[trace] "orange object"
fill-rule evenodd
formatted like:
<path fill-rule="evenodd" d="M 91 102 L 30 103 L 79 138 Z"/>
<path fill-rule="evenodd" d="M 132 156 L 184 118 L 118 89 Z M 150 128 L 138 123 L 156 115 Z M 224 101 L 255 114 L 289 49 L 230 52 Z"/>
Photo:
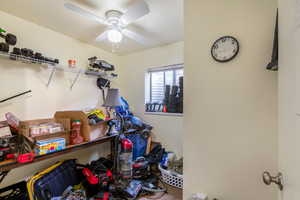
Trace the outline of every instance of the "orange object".
<path fill-rule="evenodd" d="M 167 109 L 165 104 L 163 107 L 163 112 L 167 112 Z"/>
<path fill-rule="evenodd" d="M 70 144 L 72 144 L 73 145 L 82 143 L 84 140 L 82 136 L 81 135 L 81 121 L 79 120 L 74 120 L 72 123 L 72 129 L 70 137 Z"/>
<path fill-rule="evenodd" d="M 76 60 L 68 60 L 69 67 L 71 68 L 75 68 L 76 66 Z"/>

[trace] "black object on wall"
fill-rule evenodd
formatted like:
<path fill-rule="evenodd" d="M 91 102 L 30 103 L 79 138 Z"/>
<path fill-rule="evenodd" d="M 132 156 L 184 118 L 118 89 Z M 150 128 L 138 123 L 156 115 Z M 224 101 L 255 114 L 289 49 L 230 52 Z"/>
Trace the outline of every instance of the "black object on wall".
<path fill-rule="evenodd" d="M 272 58 L 270 62 L 267 66 L 267 69 L 273 71 L 278 71 L 278 12 L 277 10 L 276 24 L 275 31 L 274 35 L 273 48 Z"/>
<path fill-rule="evenodd" d="M 183 86 L 183 82 L 184 78 L 183 80 L 184 77 L 183 76 L 179 78 L 179 94 L 178 92 L 179 100 L 178 109 L 178 113 L 183 113 L 183 94 L 184 96 L 183 91 L 184 91 Z"/>
<path fill-rule="evenodd" d="M 171 113 L 183 113 L 183 77 L 179 77 L 179 86 L 175 85 L 171 86 L 170 85 L 166 85 L 165 91 L 164 104 L 166 108 L 166 112 Z"/>

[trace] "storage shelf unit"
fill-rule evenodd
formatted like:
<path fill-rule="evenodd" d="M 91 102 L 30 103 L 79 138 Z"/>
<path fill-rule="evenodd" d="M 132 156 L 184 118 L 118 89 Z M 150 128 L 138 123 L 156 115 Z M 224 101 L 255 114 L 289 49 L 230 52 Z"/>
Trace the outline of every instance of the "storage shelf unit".
<path fill-rule="evenodd" d="M 82 73 L 86 75 L 100 77 L 104 78 L 109 79 L 115 78 L 115 76 L 111 75 L 106 72 L 91 71 L 86 69 L 78 68 L 70 68 L 67 66 L 46 61 L 28 57 L 12 54 L 13 53 L 0 52 L 0 57 L 3 58 L 9 59 L 12 61 L 22 62 L 22 63 L 39 65 L 45 67 L 46 67 L 51 71 L 47 84 L 48 88 L 51 83 L 53 78 L 56 71 L 59 71 L 71 73 L 75 73 L 76 75 L 71 84 L 70 89 L 72 89 Z"/>
<path fill-rule="evenodd" d="M 68 153 L 73 152 L 90 147 L 95 145 L 104 143 L 109 142 L 111 142 L 111 152 L 113 156 L 114 154 L 114 140 L 116 136 L 105 136 L 90 142 L 86 142 L 81 144 L 75 145 L 71 145 L 66 148 L 62 150 L 47 154 L 43 155 L 39 155 L 35 157 L 34 161 L 29 163 L 19 163 L 15 160 L 9 160 L 1 162 L 0 163 L 0 172 L 6 172 L 16 168 L 35 163 L 52 158 L 58 156 Z"/>
<path fill-rule="evenodd" d="M 3 58 L 7 58 L 13 61 L 17 61 L 29 64 L 33 64 L 46 65 L 44 66 L 51 65 L 55 65 L 53 64 L 55 63 L 46 61 L 33 58 L 27 57 L 20 55 L 16 55 L 11 53 L 1 52 L 0 50 L 0 56 Z"/>

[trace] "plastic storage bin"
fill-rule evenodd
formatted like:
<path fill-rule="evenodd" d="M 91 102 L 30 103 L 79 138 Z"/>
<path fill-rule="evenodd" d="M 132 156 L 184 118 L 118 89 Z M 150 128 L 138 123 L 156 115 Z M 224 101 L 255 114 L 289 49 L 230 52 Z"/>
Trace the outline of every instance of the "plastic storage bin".
<path fill-rule="evenodd" d="M 163 169 L 161 166 L 162 165 L 159 165 L 159 169 L 161 172 L 162 180 L 166 183 L 172 186 L 182 189 L 183 187 L 183 175 L 181 175 L 175 172 L 172 172 L 168 170 Z"/>

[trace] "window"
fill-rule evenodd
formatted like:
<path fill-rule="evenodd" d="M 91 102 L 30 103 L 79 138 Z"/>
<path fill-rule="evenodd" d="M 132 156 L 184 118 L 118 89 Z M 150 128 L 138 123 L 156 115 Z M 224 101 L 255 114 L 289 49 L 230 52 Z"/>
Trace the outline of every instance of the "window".
<path fill-rule="evenodd" d="M 167 66 L 169 67 L 153 68 L 149 69 L 146 75 L 145 84 L 146 85 L 145 92 L 145 96 L 146 112 L 163 112 L 182 113 L 183 99 L 183 85 L 180 85 L 180 77 L 183 77 L 184 73 L 183 64 L 177 64 L 179 65 Z M 170 94 L 173 92 L 173 95 Z"/>

